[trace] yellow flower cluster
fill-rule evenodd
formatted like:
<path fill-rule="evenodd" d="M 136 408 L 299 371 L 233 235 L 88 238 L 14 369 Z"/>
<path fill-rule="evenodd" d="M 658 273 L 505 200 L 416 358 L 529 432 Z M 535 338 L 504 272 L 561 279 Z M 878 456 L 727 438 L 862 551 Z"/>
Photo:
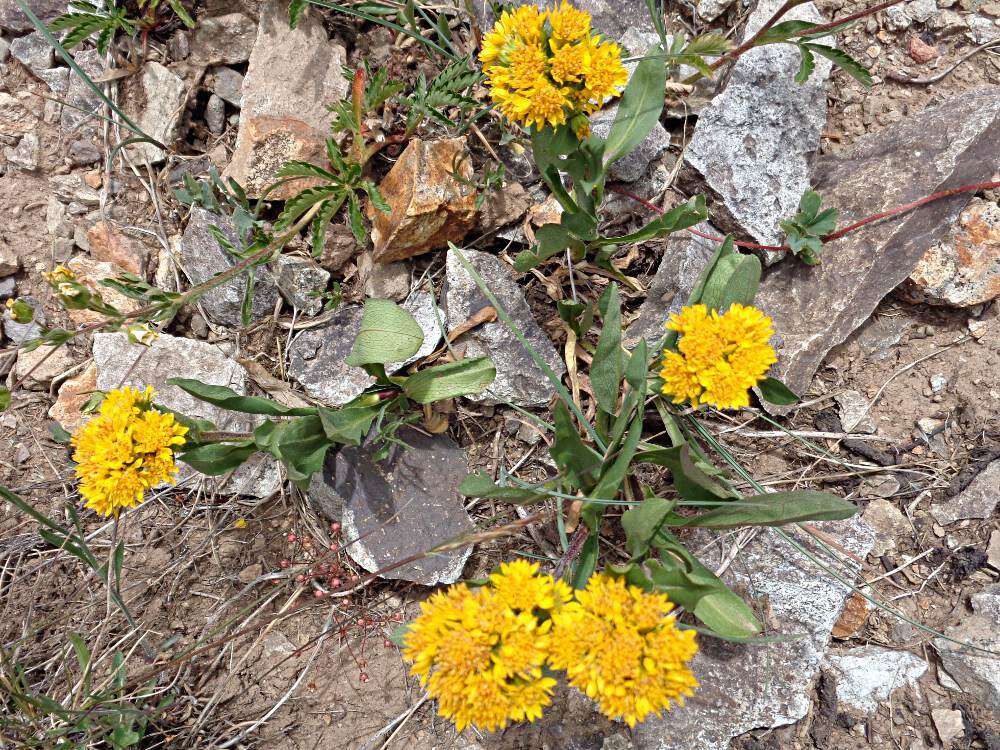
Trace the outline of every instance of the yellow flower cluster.
<path fill-rule="evenodd" d="M 737 408 L 749 405 L 749 390 L 765 377 L 768 369 L 778 359 L 769 341 L 774 334 L 771 319 L 756 307 L 734 304 L 723 314 L 700 304 L 684 308 L 669 320 L 665 327 L 681 334 L 677 351 L 664 351 L 660 376 L 663 381 L 662 391 L 676 403 L 688 402 L 692 405 L 708 404 L 721 408 Z"/>
<path fill-rule="evenodd" d="M 410 625 L 404 641 L 404 657 L 412 663 L 411 671 L 439 703 L 439 712 L 462 730 L 471 724 L 490 731 L 504 728 L 509 722 L 539 719 L 556 683 L 548 668 L 565 669 L 572 684 L 587 692 L 609 718 L 621 718 L 632 724 L 690 694 L 696 683 L 685 662 L 697 651 L 693 633 L 677 630 L 666 596 L 647 593 L 601 574 L 592 577 L 586 590 L 575 593 L 563 582 L 539 573 L 538 564 L 520 560 L 501 565 L 487 586 L 471 589 L 462 583 L 435 594 L 421 605 L 422 613 Z"/>
<path fill-rule="evenodd" d="M 177 423 L 173 414 L 164 413 L 152 408 L 154 390 L 148 386 L 144 391 L 126 387 L 108 393 L 103 401 L 98 415 L 91 419 L 74 434 L 72 441 L 80 492 L 87 507 L 104 516 L 116 515 L 124 508 L 134 507 L 141 501 L 146 490 L 165 482 L 173 482 L 177 469 L 173 456 L 174 446 L 183 444 L 187 428 Z"/>
<path fill-rule="evenodd" d="M 549 660 L 552 667 L 566 671 L 570 683 L 596 701 L 601 711 L 610 718 L 623 720 L 631 727 L 653 713 L 658 715 L 674 701 L 683 706 L 684 696 L 692 695 L 697 682 L 687 664 L 698 651 L 694 630 L 680 630 L 669 613 L 673 608 L 666 595 L 646 592 L 619 579 L 600 574 L 591 577 L 585 590 L 576 592 L 575 600 L 553 614 L 552 649 Z"/>
<path fill-rule="evenodd" d="M 613 42 L 604 41 L 591 32 L 589 13 L 571 7 L 565 0 L 559 8 L 543 12 L 533 5 L 527 5 L 502 13 L 492 30 L 484 37 L 480 57 L 494 103 L 508 119 L 538 128 L 561 125 L 579 116 L 589 114 L 601 107 L 605 101 L 620 94 L 629 77 L 621 61 L 621 48 Z M 581 136 L 587 130 L 585 121 L 573 123 Z"/>

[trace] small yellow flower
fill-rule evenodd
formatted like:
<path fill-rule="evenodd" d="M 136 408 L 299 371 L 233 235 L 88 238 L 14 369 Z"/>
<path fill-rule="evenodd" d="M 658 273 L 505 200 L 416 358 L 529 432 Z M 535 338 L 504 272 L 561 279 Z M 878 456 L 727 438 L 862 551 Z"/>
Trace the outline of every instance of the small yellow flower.
<path fill-rule="evenodd" d="M 595 701 L 602 712 L 611 719 L 621 719 L 631 727 L 651 714 L 660 714 L 673 701 L 683 706 L 684 696 L 692 695 L 697 682 L 687 664 L 698 651 L 694 630 L 680 630 L 670 612 L 673 606 L 665 595 L 647 592 L 601 573 L 591 577 L 585 590 L 576 592 L 575 600 L 554 612 L 549 662 L 553 668 L 565 670 L 570 683 Z"/>
<path fill-rule="evenodd" d="M 558 126 L 601 107 L 607 100 L 620 94 L 628 80 L 627 72 L 621 61 L 621 48 L 612 42 L 602 42 L 590 30 L 590 14 L 572 7 L 565 0 L 558 9 L 540 12 L 533 4 L 504 12 L 483 40 L 480 58 L 492 98 L 499 111 L 510 120 L 539 129 Z M 584 135 L 588 129 L 575 122 L 574 131 Z"/>
<path fill-rule="evenodd" d="M 166 482 L 173 482 L 177 471 L 173 455 L 174 446 L 183 444 L 187 428 L 177 423 L 173 414 L 164 413 L 152 408 L 154 390 L 148 386 L 144 391 L 126 387 L 109 392 L 101 405 L 99 413 L 80 428 L 72 438 L 80 494 L 85 499 L 85 506 L 104 516 L 116 515 L 123 509 L 139 505 L 146 490 Z"/>
<path fill-rule="evenodd" d="M 538 575 L 538 564 L 516 561 L 503 566 L 489 578 L 491 585 L 473 589 L 461 584 L 434 594 L 421 605 L 422 614 L 412 622 L 405 638 L 404 657 L 412 663 L 411 672 L 418 676 L 430 695 L 438 701 L 440 714 L 454 722 L 460 731 L 471 724 L 490 731 L 503 728 L 511 721 L 532 721 L 540 717 L 545 706 L 550 703 L 555 680 L 542 672 L 550 647 L 551 620 L 538 616 L 564 604 L 570 596 L 569 588 L 547 576 Z"/>
<path fill-rule="evenodd" d="M 663 381 L 662 392 L 676 403 L 711 404 L 719 409 L 749 406 L 749 390 L 764 378 L 769 368 L 778 359 L 769 341 L 774 332 L 771 319 L 756 307 L 733 304 L 723 315 L 700 304 L 683 308 L 681 312 L 672 316 L 666 327 L 681 334 L 676 351 L 664 351 L 660 376 Z"/>

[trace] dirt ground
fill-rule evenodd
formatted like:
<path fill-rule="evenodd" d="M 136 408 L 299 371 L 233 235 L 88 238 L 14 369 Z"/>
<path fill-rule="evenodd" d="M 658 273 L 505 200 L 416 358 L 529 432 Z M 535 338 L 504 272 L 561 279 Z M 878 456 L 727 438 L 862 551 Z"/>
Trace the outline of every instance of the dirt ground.
<path fill-rule="evenodd" d="M 126 649 L 128 676 L 141 675 L 155 655 L 198 645 L 194 656 L 167 670 L 174 701 L 148 733 L 151 747 L 427 749 L 629 748 L 629 731 L 598 716 L 574 694 L 562 693 L 545 722 L 492 735 L 458 734 L 426 702 L 389 638 L 429 590 L 387 581 L 370 584 L 335 599 L 314 599 L 287 572 L 314 566 L 347 579 L 362 572 L 341 550 L 329 551 L 339 538 L 298 494 L 287 490 L 267 500 L 213 496 L 192 486 L 160 491 L 116 530 L 126 542 L 122 580 L 135 626 L 126 623 L 108 601 L 103 588 L 70 554 L 53 549 L 38 536 L 35 522 L 8 507 L 0 515 L 0 644 L 32 634 L 16 651 L 19 663 L 54 674 L 52 685 L 74 679 L 67 633 L 82 635 L 106 672 L 115 649 Z M 912 618 L 939 632 L 967 617 L 969 596 L 997 580 L 999 571 L 986 565 L 986 550 L 1000 520 L 966 521 L 942 529 L 927 512 L 930 505 L 954 494 L 1000 453 L 1000 325 L 997 304 L 961 310 L 911 303 L 890 294 L 867 325 L 827 357 L 801 407 L 781 420 L 791 431 L 840 432 L 834 395 L 855 390 L 870 400 L 878 438 L 845 445 L 841 440 L 815 438 L 838 462 L 803 448 L 752 412 L 715 417 L 708 422 L 765 487 L 828 487 L 866 508 L 874 498 L 886 499 L 910 520 L 884 554 L 866 559 L 861 578 L 879 578 L 916 555 L 922 560 L 880 581 L 874 588 Z M 73 165 L 67 151 L 74 136 L 60 128 L 41 82 L 13 60 L 4 65 L 2 87 L 36 117 L 42 163 L 35 173 L 8 168 L 0 177 L 0 238 L 22 261 L 17 293 L 41 300 L 50 324 L 68 323 L 40 274 L 62 261 L 45 226 L 52 176 L 90 172 L 97 181 L 117 180 L 118 188 L 105 208 L 124 225 L 180 231 L 184 209 L 170 195 L 170 169 L 155 176 L 157 206 L 142 186 L 145 174 L 104 174 L 99 164 Z M 870 91 L 840 72 L 828 84 L 829 116 L 820 151 L 834 151 L 931 104 L 984 85 L 1000 85 L 1000 56 L 982 52 L 934 84 L 906 84 L 891 75 L 942 70 L 975 47 L 962 34 L 934 31 L 921 23 L 896 33 L 870 18 L 843 33 L 839 43 L 871 69 L 877 81 Z M 1000 747 L 997 718 L 982 706 L 960 702 L 940 684 L 928 634 L 876 610 L 835 646 L 874 644 L 909 649 L 933 665 L 919 681 L 859 728 L 845 727 L 819 681 L 811 715 L 792 726 L 750 734 L 733 743 L 743 750 L 781 748 L 941 748 L 929 709 L 959 706 L 966 720 L 962 747 Z M 70 346 L 72 366 L 46 390 L 21 392 L 12 410 L 0 415 L 0 482 L 61 523 L 72 523 L 65 508 L 76 501 L 68 449 L 53 440 L 48 412 L 61 381 L 83 370 L 90 346 L 82 340 Z M 471 469 L 517 466 L 524 477 L 548 472 L 535 438 L 514 411 L 458 402 L 448 431 L 468 451 Z M 329 29 L 347 44 L 351 61 L 368 53 L 407 78 L 430 68 L 412 49 L 401 54 L 389 33 L 369 27 L 359 40 L 356 26 L 338 19 Z M 283 356 L 262 327 L 240 335 L 202 330 L 189 313 L 170 328 L 177 335 L 233 338 L 244 353 L 281 377 Z M 533 529 L 504 542 L 475 549 L 464 572 L 476 578 L 515 550 L 543 555 L 555 540 L 553 529 Z M 235 128 L 216 138 L 206 131 L 195 106 L 176 165 L 197 160 L 199 150 L 216 160 L 232 148 Z M 528 274 L 523 285 L 551 334 L 560 335 L 543 282 Z M 79 521 L 98 557 L 109 554 L 110 525 L 84 514 Z M 938 48 L 941 63 L 937 69 L 916 65 L 906 52 L 913 34 Z M 485 503 L 474 511 L 480 528 L 519 518 L 511 507 Z M 828 18 L 855 12 L 864 4 L 831 0 L 818 4 Z M 645 282 L 657 260 L 643 249 L 628 270 Z M 346 294 L 360 296 L 354 267 L 342 273 Z M 417 265 L 440 274 L 442 258 L 424 257 Z M 932 420 L 938 431 L 927 439 L 917 420 Z M 740 14 L 730 12 L 719 23 L 732 25 Z"/>

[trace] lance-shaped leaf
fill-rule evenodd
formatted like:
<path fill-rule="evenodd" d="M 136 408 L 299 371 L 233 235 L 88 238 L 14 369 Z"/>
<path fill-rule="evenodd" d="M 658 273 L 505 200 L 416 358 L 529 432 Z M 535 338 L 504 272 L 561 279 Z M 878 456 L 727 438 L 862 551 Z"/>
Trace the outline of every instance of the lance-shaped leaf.
<path fill-rule="evenodd" d="M 494 381 L 496 376 L 496 369 L 492 361 L 487 357 L 477 357 L 440 365 L 423 370 L 407 378 L 403 386 L 404 395 L 420 404 L 426 404 L 444 399 L 480 393 Z"/>
<path fill-rule="evenodd" d="M 423 342 L 423 332 L 418 323 L 411 314 L 392 301 L 383 299 L 370 299 L 365 302 L 360 329 L 346 363 L 353 366 L 358 366 L 405 361 L 418 351 Z"/>

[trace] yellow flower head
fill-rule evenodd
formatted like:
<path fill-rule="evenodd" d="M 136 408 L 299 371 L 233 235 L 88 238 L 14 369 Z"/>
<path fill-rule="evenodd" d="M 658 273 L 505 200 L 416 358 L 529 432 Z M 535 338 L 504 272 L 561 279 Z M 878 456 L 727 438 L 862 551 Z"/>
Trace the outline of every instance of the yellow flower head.
<path fill-rule="evenodd" d="M 558 9 L 540 12 L 533 4 L 504 12 L 483 40 L 480 57 L 495 106 L 510 120 L 538 128 L 559 126 L 581 114 L 595 111 L 607 100 L 620 94 L 628 80 L 627 72 L 621 61 L 621 50 L 615 43 L 602 42 L 590 29 L 590 14 L 572 7 L 565 0 Z M 573 129 L 578 133 L 585 133 L 587 129 L 577 124 Z"/>
<path fill-rule="evenodd" d="M 570 683 L 588 695 L 608 718 L 623 720 L 631 727 L 651 714 L 659 714 L 674 701 L 683 706 L 684 696 L 692 695 L 697 682 L 687 664 L 698 651 L 694 631 L 677 629 L 674 616 L 669 614 L 673 607 L 665 595 L 647 592 L 601 573 L 591 577 L 585 590 L 576 592 L 576 599 L 554 612 L 549 663 L 553 668 L 565 670 Z"/>
<path fill-rule="evenodd" d="M 421 605 L 422 613 L 411 623 L 405 638 L 404 657 L 412 663 L 411 672 L 418 676 L 430 695 L 438 701 L 440 714 L 454 722 L 460 731 L 471 724 L 490 731 L 503 728 L 511 721 L 536 720 L 550 702 L 555 680 L 542 672 L 550 646 L 551 621 L 538 616 L 535 611 L 561 605 L 569 596 L 568 587 L 560 586 L 549 576 L 537 576 L 537 564 L 515 562 L 503 566 L 491 578 L 491 585 L 473 589 L 461 584 L 435 594 Z"/>
<path fill-rule="evenodd" d="M 660 376 L 664 382 L 662 391 L 676 403 L 688 402 L 692 405 L 710 404 L 719 408 L 737 408 L 749 405 L 749 390 L 764 378 L 769 368 L 778 359 L 769 341 L 774 332 L 771 319 L 756 307 L 733 304 L 723 315 L 700 304 L 683 308 L 680 313 L 673 315 L 666 325 L 667 329 L 679 332 L 678 351 L 664 351 Z"/>
<path fill-rule="evenodd" d="M 154 390 L 148 386 L 144 391 L 127 387 L 109 392 L 101 405 L 99 413 L 80 428 L 72 438 L 80 494 L 85 499 L 85 506 L 104 516 L 116 515 L 122 509 L 136 506 L 141 501 L 146 490 L 165 482 L 173 482 L 177 471 L 173 456 L 174 447 L 183 444 L 187 428 L 177 423 L 173 414 L 164 413 L 152 408 Z"/>

